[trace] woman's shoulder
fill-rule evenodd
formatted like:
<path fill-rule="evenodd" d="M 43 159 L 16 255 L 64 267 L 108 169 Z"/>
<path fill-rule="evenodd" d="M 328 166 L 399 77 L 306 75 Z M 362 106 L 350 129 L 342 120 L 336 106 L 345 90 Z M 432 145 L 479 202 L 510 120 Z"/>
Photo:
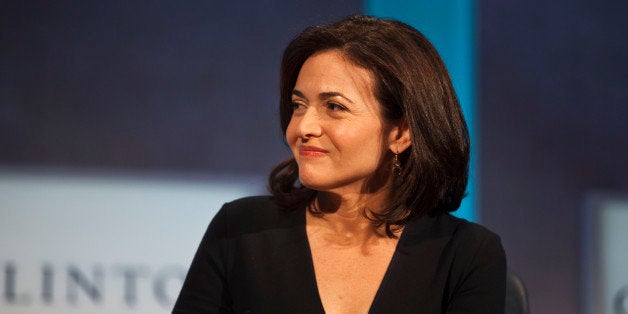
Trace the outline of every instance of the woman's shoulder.
<path fill-rule="evenodd" d="M 456 239 L 473 242 L 482 241 L 489 238 L 499 239 L 499 236 L 495 233 L 487 228 L 477 223 L 471 222 L 465 219 L 454 216 L 448 213 L 425 218 L 423 222 L 419 221 L 418 224 L 423 226 L 417 229 L 422 229 L 434 237 L 451 237 L 453 241 Z"/>
<path fill-rule="evenodd" d="M 494 232 L 482 225 L 474 222 L 471 222 L 465 219 L 453 216 L 448 214 L 443 219 L 453 227 L 453 235 L 456 237 L 462 238 L 470 240 L 478 240 L 482 241 L 486 239 L 499 239 L 499 236 Z"/>
<path fill-rule="evenodd" d="M 260 232 L 269 229 L 280 228 L 297 224 L 300 222 L 299 215 L 300 211 L 287 211 L 280 208 L 276 203 L 273 196 L 251 196 L 238 199 L 224 204 L 214 217 L 210 225 L 210 227 L 215 233 L 230 237 L 244 234 Z"/>
<path fill-rule="evenodd" d="M 224 211 L 226 210 L 230 211 L 230 214 L 239 215 L 250 215 L 251 212 L 261 214 L 268 214 L 269 212 L 273 212 L 278 209 L 273 196 L 265 195 L 258 196 L 250 196 L 241 198 L 225 203 L 220 211 Z"/>
<path fill-rule="evenodd" d="M 505 253 L 499 235 L 482 225 L 460 218 L 447 214 L 439 218 L 441 227 L 447 228 L 450 238 L 450 246 L 456 251 L 458 256 L 465 256 L 471 260 L 482 263 L 488 263 L 499 262 L 505 264 Z"/>
<path fill-rule="evenodd" d="M 436 241 L 440 243 L 448 243 L 442 248 L 448 250 L 456 255 L 466 255 L 470 258 L 481 252 L 493 255 L 504 255 L 500 237 L 495 233 L 482 225 L 459 218 L 447 213 L 421 219 L 417 221 L 413 227 L 409 230 L 416 244 L 425 240 L 432 241 Z"/>

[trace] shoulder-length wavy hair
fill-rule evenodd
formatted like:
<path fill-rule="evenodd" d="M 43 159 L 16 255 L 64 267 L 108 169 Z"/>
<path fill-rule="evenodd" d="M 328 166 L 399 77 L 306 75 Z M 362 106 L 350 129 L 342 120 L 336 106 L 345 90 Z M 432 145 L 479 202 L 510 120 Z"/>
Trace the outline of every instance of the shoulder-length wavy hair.
<path fill-rule="evenodd" d="M 409 127 L 411 146 L 398 156 L 403 169 L 392 190 L 387 207 L 375 214 L 374 220 L 377 225 L 385 224 L 387 235 L 392 236 L 391 226 L 403 226 L 411 219 L 428 214 L 436 214 L 457 210 L 464 196 L 467 183 L 470 145 L 467 127 L 447 70 L 437 51 L 424 35 L 410 26 L 397 21 L 363 16 L 352 16 L 331 24 L 309 27 L 290 42 L 283 54 L 280 71 L 280 114 L 281 126 L 284 136 L 293 112 L 291 95 L 303 63 L 315 53 L 332 49 L 340 51 L 353 63 L 370 71 L 375 79 L 374 94 L 381 105 L 381 115 L 386 122 L 405 121 Z M 275 166 L 269 177 L 269 189 L 279 205 L 288 210 L 302 208 L 312 202 L 317 192 L 301 185 L 298 181 L 298 165 L 293 157 Z"/>

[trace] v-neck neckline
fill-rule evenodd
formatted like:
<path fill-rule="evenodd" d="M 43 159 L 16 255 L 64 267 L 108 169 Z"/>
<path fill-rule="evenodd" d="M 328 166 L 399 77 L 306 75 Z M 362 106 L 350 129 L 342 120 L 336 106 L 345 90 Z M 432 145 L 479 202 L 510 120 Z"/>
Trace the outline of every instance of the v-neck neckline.
<path fill-rule="evenodd" d="M 308 261 L 308 273 L 309 279 L 314 290 L 314 294 L 317 300 L 315 301 L 318 305 L 322 313 L 325 313 L 325 309 L 322 300 L 319 289 L 314 266 L 314 261 L 309 238 L 307 234 L 307 209 L 303 209 L 301 215 L 302 225 L 300 232 L 305 241 L 306 256 Z M 401 246 L 405 238 L 406 230 L 408 226 L 406 225 L 399 238 L 392 256 L 389 262 L 383 277 L 372 300 L 367 313 L 372 313 L 383 292 L 382 291 L 386 287 L 392 272 L 394 271 L 394 267 L 398 262 L 400 246 Z"/>

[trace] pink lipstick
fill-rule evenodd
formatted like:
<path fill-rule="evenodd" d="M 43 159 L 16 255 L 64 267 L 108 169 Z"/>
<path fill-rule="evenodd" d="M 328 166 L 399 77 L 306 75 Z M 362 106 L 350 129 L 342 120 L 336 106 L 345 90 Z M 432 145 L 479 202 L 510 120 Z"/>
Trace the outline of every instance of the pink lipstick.
<path fill-rule="evenodd" d="M 301 156 L 317 157 L 324 156 L 328 151 L 319 147 L 311 146 L 300 145 L 298 148 L 299 154 Z"/>

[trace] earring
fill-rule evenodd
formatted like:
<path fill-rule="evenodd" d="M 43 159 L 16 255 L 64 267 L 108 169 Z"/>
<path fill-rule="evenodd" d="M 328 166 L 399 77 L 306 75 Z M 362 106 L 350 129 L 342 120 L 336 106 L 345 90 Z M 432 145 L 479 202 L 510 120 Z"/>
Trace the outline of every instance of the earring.
<path fill-rule="evenodd" d="M 399 161 L 398 154 L 394 154 L 392 166 L 392 173 L 396 176 L 401 176 L 401 171 L 402 171 L 400 162 Z"/>

